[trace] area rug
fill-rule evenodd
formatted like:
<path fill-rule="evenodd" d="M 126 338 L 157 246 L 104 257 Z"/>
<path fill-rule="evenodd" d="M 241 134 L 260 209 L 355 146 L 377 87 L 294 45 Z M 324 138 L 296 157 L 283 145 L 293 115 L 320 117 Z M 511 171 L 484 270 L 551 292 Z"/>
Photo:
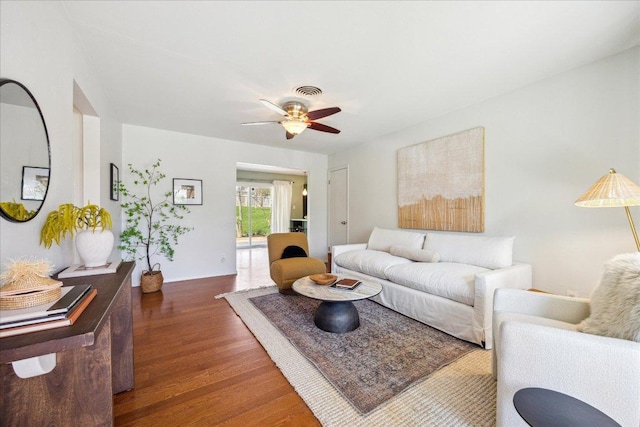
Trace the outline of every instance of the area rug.
<path fill-rule="evenodd" d="M 252 298 L 277 293 L 276 287 L 228 294 L 224 296 L 269 354 L 272 359 L 322 424 L 328 426 L 422 425 L 490 426 L 495 424 L 495 384 L 490 373 L 490 352 L 472 346 L 471 351 L 457 360 L 422 379 L 415 380 L 404 387 L 405 389 L 367 412 L 358 410 L 323 374 L 316 365 L 304 356 L 293 343 L 278 330 L 252 302 Z M 372 383 L 376 382 L 383 368 L 378 368 L 368 381 Z M 364 314 L 361 310 L 362 329 L 365 325 Z M 326 353 L 336 352 L 327 346 Z M 357 330 L 345 335 L 357 333 Z M 389 364 L 388 369 L 395 368 Z M 260 298 L 253 301 L 264 300 Z"/>
<path fill-rule="evenodd" d="M 285 295 L 276 293 L 249 299 L 343 395 L 361 414 L 366 414 L 416 382 L 479 346 L 460 340 L 368 300 L 354 301 L 360 317 L 360 327 L 351 332 L 340 334 L 325 332 L 314 325 L 314 312 L 320 301 L 297 295 Z"/>

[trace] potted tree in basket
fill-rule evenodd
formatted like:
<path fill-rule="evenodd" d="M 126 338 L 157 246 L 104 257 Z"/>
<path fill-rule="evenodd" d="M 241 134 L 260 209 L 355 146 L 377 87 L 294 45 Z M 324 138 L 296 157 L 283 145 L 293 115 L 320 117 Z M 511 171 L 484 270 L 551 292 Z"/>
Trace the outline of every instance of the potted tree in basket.
<path fill-rule="evenodd" d="M 76 235 L 75 240 L 76 248 L 81 259 L 86 267 L 99 267 L 105 265 L 113 247 L 114 237 L 111 231 L 112 227 L 112 219 L 110 214 L 107 210 L 89 202 L 86 206 L 81 208 L 69 203 L 60 205 L 57 210 L 51 211 L 48 215 L 42 227 L 40 235 L 40 241 L 46 248 L 50 248 L 53 242 L 59 245 L 68 233 L 73 236 L 76 231 L 81 230 Z"/>
<path fill-rule="evenodd" d="M 172 196 L 171 190 L 159 195 L 153 192 L 153 188 L 167 176 L 159 170 L 161 161 L 159 158 L 151 167 L 144 170 L 135 169 L 132 164 L 128 165 L 130 173 L 133 177 L 132 184 L 138 187 L 138 193 L 134 192 L 121 182 L 119 188 L 125 200 L 121 205 L 126 219 L 126 225 L 120 237 L 121 243 L 118 247 L 135 260 L 144 260 L 146 269 L 142 271 L 141 284 L 143 293 L 157 292 L 162 287 L 163 277 L 159 263 L 152 264 L 152 256 L 156 254 L 163 254 L 169 261 L 173 261 L 175 251 L 172 245 L 177 245 L 179 236 L 192 230 L 192 228 L 170 223 L 169 220 L 180 220 L 184 218 L 183 214 L 191 212 L 183 205 L 173 205 L 169 201 Z"/>

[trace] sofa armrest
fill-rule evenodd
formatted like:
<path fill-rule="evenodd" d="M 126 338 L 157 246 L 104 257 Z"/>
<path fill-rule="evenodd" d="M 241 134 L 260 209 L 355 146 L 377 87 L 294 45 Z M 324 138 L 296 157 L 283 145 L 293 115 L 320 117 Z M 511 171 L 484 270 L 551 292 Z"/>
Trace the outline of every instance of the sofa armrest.
<path fill-rule="evenodd" d="M 549 294 L 537 292 L 525 292 L 521 290 L 513 289 L 501 289 L 495 292 L 494 301 L 494 311 L 498 311 L 524 314 L 539 317 L 543 317 L 569 323 L 577 324 L 586 318 L 590 315 L 590 305 L 588 299 Z"/>
<path fill-rule="evenodd" d="M 506 321 L 501 325 L 498 349 L 499 362 L 497 392 L 497 426 L 527 426 L 513 407 L 513 396 L 518 390 L 528 387 L 539 387 L 554 390 L 575 397 L 600 410 L 624 426 L 640 426 L 640 373 L 640 343 L 620 339 L 605 337 L 514 321 Z"/>
<path fill-rule="evenodd" d="M 491 349 L 493 341 L 491 330 L 492 326 L 493 306 L 494 293 L 496 289 L 501 288 L 527 289 L 531 287 L 532 283 L 532 270 L 531 265 L 523 263 L 517 263 L 509 267 L 476 274 L 475 279 L 474 314 L 474 324 L 483 330 L 485 348 Z"/>
<path fill-rule="evenodd" d="M 334 272 L 336 271 L 335 258 L 339 255 L 345 252 L 356 250 L 362 250 L 367 248 L 367 243 L 359 243 L 357 244 L 336 245 L 331 247 L 331 256 L 332 254 L 331 261 L 332 259 L 331 271 Z"/>

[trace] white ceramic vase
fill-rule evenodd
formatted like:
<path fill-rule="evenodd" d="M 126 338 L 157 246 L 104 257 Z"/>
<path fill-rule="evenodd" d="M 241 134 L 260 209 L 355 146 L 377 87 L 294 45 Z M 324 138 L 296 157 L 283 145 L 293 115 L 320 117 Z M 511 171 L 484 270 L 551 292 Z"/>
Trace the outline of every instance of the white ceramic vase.
<path fill-rule="evenodd" d="M 75 242 L 78 253 L 83 263 L 87 267 L 98 267 L 106 265 L 113 248 L 114 240 L 113 233 L 109 230 L 83 230 L 76 235 Z"/>

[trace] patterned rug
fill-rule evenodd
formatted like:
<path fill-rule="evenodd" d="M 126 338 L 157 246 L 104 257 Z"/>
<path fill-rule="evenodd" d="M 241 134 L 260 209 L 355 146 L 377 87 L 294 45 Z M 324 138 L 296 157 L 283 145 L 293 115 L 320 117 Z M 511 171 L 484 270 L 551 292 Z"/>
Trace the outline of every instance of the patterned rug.
<path fill-rule="evenodd" d="M 385 427 L 392 426 L 415 427 L 440 426 L 473 427 L 493 427 L 496 422 L 496 384 L 491 375 L 491 352 L 478 348 L 421 380 L 417 381 L 403 392 L 388 400 L 366 415 L 361 414 L 290 341 L 248 300 L 253 297 L 277 293 L 276 286 L 265 287 L 220 295 L 215 298 L 224 297 L 267 352 L 281 372 L 305 402 L 323 426 L 332 427 Z"/>
<path fill-rule="evenodd" d="M 479 347 L 473 344 L 460 340 L 368 300 L 354 302 L 360 316 L 360 327 L 350 333 L 338 334 L 326 332 L 314 326 L 313 317 L 319 301 L 302 296 L 276 293 L 249 299 L 290 341 L 360 413 L 367 414 L 386 401 L 402 392 L 416 382 Z"/>

